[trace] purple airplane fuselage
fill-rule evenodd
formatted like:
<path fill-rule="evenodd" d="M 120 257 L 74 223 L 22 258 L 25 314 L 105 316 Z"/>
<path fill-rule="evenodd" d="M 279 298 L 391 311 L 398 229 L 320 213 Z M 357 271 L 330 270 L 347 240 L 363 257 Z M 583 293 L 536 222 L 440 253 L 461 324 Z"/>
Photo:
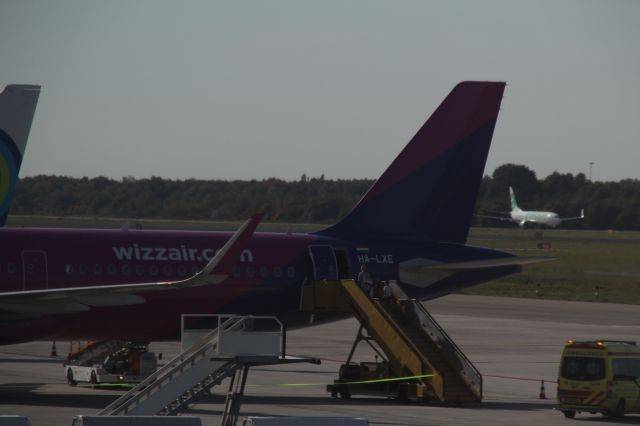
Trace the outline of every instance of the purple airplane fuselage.
<path fill-rule="evenodd" d="M 243 251 L 230 277 L 219 285 L 139 293 L 147 302 L 130 306 L 96 307 L 89 311 L 0 323 L 0 344 L 47 339 L 86 339 L 89 333 L 92 339 L 163 340 L 179 338 L 180 314 L 226 313 L 235 314 L 276 315 L 291 328 L 310 323 L 310 315 L 300 310 L 302 285 L 305 279 L 321 279 L 334 268 L 338 278 L 355 278 L 361 264 L 366 264 L 374 277 L 381 280 L 399 280 L 398 265 L 406 260 L 418 258 L 436 259 L 441 262 L 453 262 L 504 257 L 504 252 L 450 244 L 403 241 L 351 241 L 311 234 L 256 233 Z M 9 292 L 183 279 L 199 271 L 232 234 L 227 232 L 59 229 L 1 229 L 0 237 L 4 247 L 0 250 L 0 280 L 3 292 Z M 481 277 L 478 272 L 454 274 L 425 288 L 400 283 L 408 294 L 423 299 L 438 297 L 464 287 L 518 271 L 519 266 L 506 266 L 485 271 Z M 335 255 L 323 257 L 323 249 Z M 315 321 L 330 319 L 316 316 Z"/>

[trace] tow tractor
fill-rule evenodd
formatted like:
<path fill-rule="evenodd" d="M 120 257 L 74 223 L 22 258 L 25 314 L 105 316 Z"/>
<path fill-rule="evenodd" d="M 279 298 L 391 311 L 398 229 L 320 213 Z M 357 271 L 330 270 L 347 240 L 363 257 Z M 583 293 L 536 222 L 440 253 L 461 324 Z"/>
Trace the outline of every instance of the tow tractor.
<path fill-rule="evenodd" d="M 101 384 L 127 384 L 140 382 L 157 370 L 157 359 L 154 353 L 148 351 L 148 342 L 118 342 L 90 341 L 79 351 L 69 356 L 69 361 L 64 366 L 68 384 L 74 386 L 81 382 L 89 383 L 93 385 Z"/>
<path fill-rule="evenodd" d="M 396 378 L 386 360 L 379 362 L 371 362 L 349 363 L 341 365 L 339 372 L 339 378 L 332 384 L 327 385 L 327 390 L 334 398 L 339 396 L 343 399 L 350 399 L 352 395 L 362 395 L 392 398 L 405 402 L 411 399 L 427 400 L 432 398 L 427 385 L 415 379 L 401 380 L 393 380 Z"/>

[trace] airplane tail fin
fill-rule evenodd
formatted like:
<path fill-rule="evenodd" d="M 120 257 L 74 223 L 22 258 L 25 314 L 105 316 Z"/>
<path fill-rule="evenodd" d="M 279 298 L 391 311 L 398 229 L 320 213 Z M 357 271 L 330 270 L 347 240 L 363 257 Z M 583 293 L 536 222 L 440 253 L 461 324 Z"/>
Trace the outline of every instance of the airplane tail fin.
<path fill-rule="evenodd" d="M 30 85 L 9 85 L 0 90 L 0 227 L 5 224 L 15 189 L 21 164 L 39 95 L 40 86 Z"/>
<path fill-rule="evenodd" d="M 373 185 L 350 213 L 340 222 L 320 232 L 320 234 L 342 237 L 388 237 L 415 238 L 462 243 L 466 240 L 505 86 L 505 82 L 462 82 L 455 87 L 379 179 Z"/>
<path fill-rule="evenodd" d="M 509 189 L 510 197 L 511 210 L 513 211 L 516 210 L 520 210 L 519 206 L 517 204 L 516 197 L 512 187 L 510 185 Z"/>

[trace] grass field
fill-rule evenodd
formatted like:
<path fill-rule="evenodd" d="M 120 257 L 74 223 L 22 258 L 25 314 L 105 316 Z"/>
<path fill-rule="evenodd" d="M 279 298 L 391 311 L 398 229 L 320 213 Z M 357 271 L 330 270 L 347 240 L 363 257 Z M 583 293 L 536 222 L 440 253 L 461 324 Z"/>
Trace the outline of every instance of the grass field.
<path fill-rule="evenodd" d="M 469 244 L 503 250 L 521 256 L 553 256 L 557 260 L 526 266 L 522 273 L 467 289 L 465 293 L 471 294 L 494 295 L 588 301 L 640 304 L 640 233 L 632 232 L 597 231 L 534 230 L 473 228 L 470 235 Z"/>
<path fill-rule="evenodd" d="M 467 244 L 498 249 L 522 256 L 552 256 L 557 260 L 526 266 L 522 273 L 473 287 L 464 291 L 468 294 L 605 302 L 640 304 L 640 233 L 608 231 L 524 230 L 517 228 L 502 229 L 492 228 L 472 228 Z M 33 216 L 10 216 L 8 224 L 15 227 L 28 226 L 120 228 L 127 220 L 108 218 L 64 218 Z M 240 222 L 137 220 L 129 222 L 131 227 L 139 225 L 144 229 L 235 230 Z M 259 231 L 288 232 L 310 232 L 321 229 L 327 225 L 305 224 L 262 223 Z"/>

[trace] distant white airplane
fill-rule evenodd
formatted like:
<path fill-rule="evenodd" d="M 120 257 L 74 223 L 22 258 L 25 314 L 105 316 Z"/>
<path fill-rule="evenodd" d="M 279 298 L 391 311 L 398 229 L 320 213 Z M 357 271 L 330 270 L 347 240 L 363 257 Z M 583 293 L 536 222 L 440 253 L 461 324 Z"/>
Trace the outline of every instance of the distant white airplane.
<path fill-rule="evenodd" d="M 509 187 L 511 207 L 511 211 L 507 213 L 510 216 L 497 216 L 475 215 L 478 217 L 490 218 L 499 220 L 515 222 L 521 227 L 529 225 L 544 226 L 554 228 L 564 221 L 579 220 L 584 218 L 584 209 L 581 209 L 581 214 L 577 217 L 571 217 L 563 218 L 559 217 L 557 213 L 548 211 L 529 211 L 523 210 L 518 207 L 515 195 L 512 187 Z"/>

